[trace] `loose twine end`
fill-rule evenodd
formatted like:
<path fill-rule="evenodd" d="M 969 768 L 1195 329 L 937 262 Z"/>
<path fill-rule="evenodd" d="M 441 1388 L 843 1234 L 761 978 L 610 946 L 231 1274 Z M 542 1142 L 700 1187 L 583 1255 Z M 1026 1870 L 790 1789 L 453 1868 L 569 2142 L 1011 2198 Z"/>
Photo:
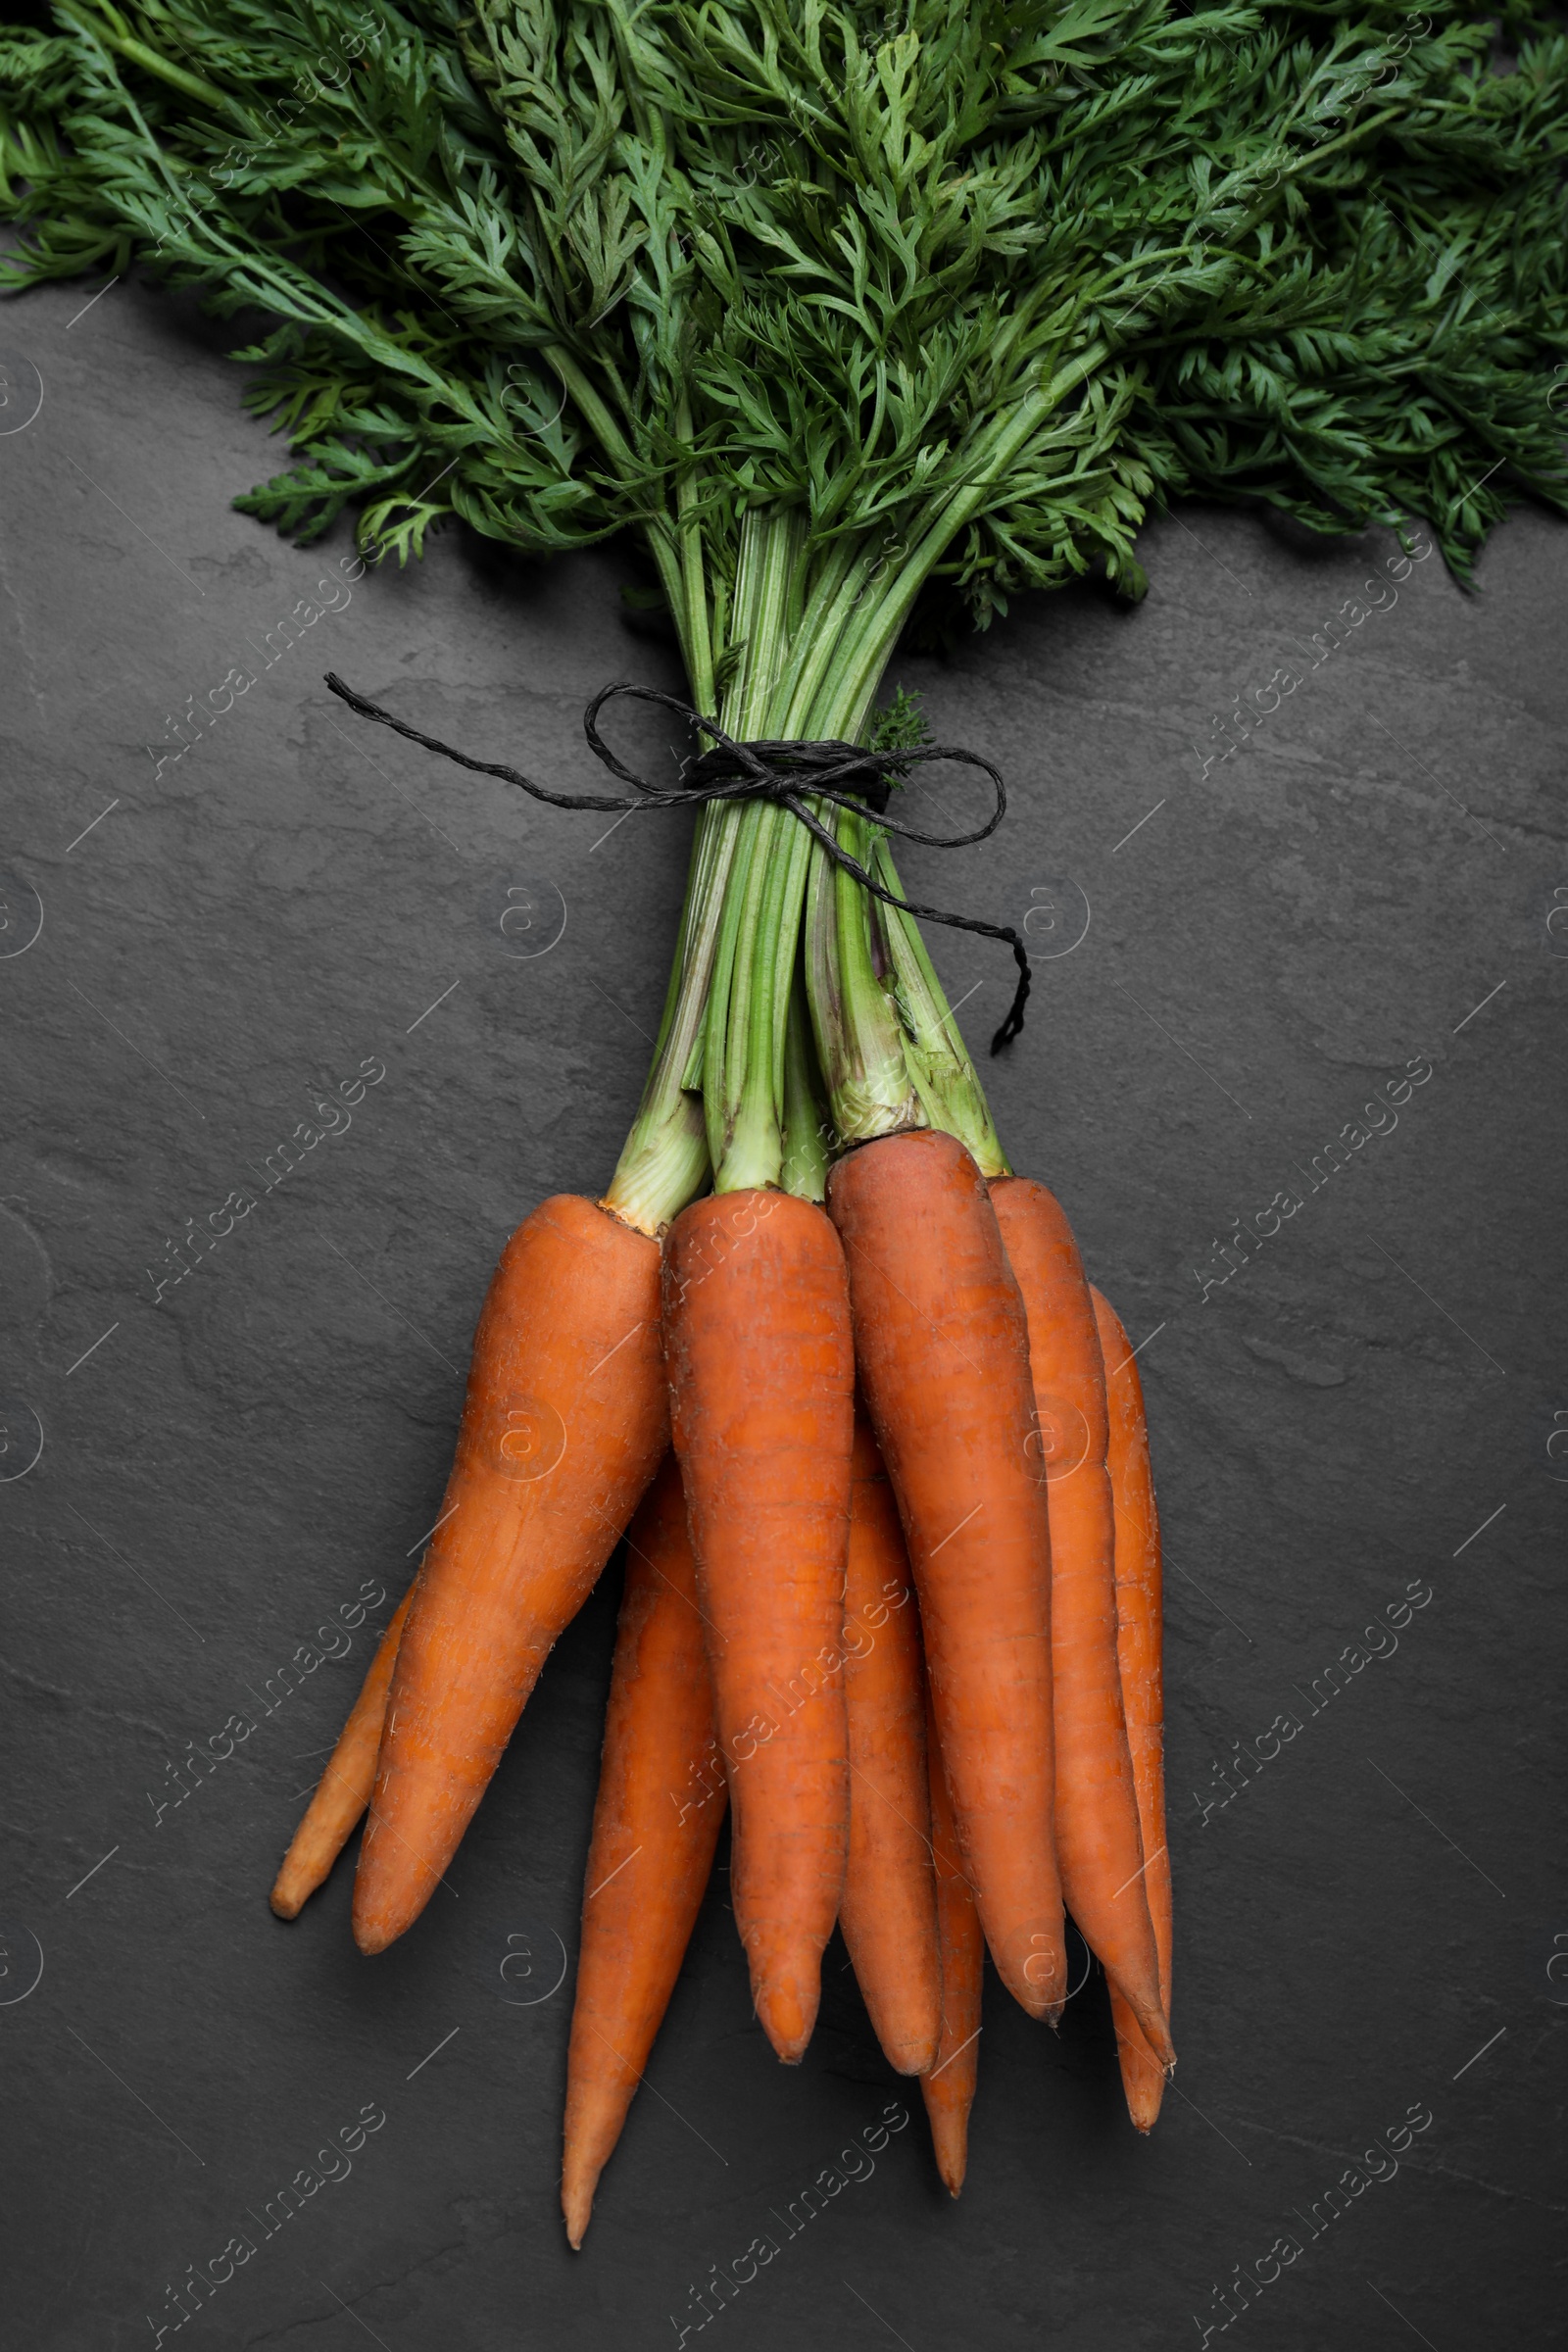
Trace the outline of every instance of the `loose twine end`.
<path fill-rule="evenodd" d="M 996 1057 L 1023 1029 L 1025 1008 L 1032 986 L 1032 970 L 1029 957 L 1023 942 L 1016 932 L 1009 928 L 1000 933 L 1011 947 L 1019 975 L 1007 1014 L 992 1038 L 990 1049 L 991 1055 Z"/>

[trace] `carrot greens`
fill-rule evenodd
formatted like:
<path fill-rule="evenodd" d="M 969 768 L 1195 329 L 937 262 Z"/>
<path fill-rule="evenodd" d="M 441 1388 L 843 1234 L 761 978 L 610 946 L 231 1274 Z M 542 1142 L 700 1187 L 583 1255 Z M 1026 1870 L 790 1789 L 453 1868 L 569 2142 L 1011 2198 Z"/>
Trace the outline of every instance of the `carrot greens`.
<path fill-rule="evenodd" d="M 1423 517 L 1462 578 L 1488 526 L 1525 491 L 1563 505 L 1568 486 L 1555 401 L 1568 352 L 1562 168 L 1568 140 L 1563 35 L 1513 14 L 1500 68 L 1489 24 L 1453 3 L 1153 0 L 65 0 L 0 38 L 0 206 L 23 224 L 9 285 L 137 263 L 246 324 L 247 402 L 289 439 L 290 465 L 239 504 L 305 540 L 353 508 L 362 548 L 406 563 L 452 519 L 540 557 L 635 530 L 651 557 L 698 708 L 740 737 L 863 737 L 905 626 L 986 625 L 1019 589 L 1055 586 L 1099 564 L 1124 595 L 1144 592 L 1134 538 L 1150 505 L 1184 493 L 1273 504 L 1324 534 Z M 840 927 L 861 925 L 887 1002 L 832 1089 L 844 1140 L 912 1116 L 950 1122 L 994 1152 L 956 1031 L 913 924 L 867 910 L 778 808 L 755 802 L 705 810 L 656 1069 L 613 1196 L 635 1221 L 659 1223 L 696 1189 L 779 1181 L 787 1007 L 803 907 L 832 895 Z M 823 956 L 807 959 L 819 1027 L 834 1023 Z M 891 874 L 871 824 L 837 820 Z"/>

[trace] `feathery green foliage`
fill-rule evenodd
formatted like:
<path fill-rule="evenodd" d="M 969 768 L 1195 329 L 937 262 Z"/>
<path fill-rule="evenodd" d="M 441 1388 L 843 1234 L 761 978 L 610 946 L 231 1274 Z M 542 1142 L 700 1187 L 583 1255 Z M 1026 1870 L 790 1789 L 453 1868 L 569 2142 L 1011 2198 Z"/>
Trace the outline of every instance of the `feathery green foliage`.
<path fill-rule="evenodd" d="M 860 735 L 893 646 L 920 598 L 943 597 L 982 625 L 1020 588 L 1055 586 L 1099 562 L 1127 596 L 1144 590 L 1133 540 L 1150 502 L 1186 492 L 1275 504 L 1323 533 L 1423 516 L 1460 576 L 1510 497 L 1568 502 L 1558 396 L 1568 378 L 1568 42 L 1516 13 L 1508 55 L 1452 0 L 55 0 L 51 21 L 0 33 L 0 209 L 24 224 L 5 284 L 143 264 L 248 325 L 249 404 L 289 439 L 290 466 L 239 503 L 305 539 L 355 508 L 362 547 L 405 562 L 447 517 L 540 555 L 640 530 L 677 626 L 696 702 L 741 733 Z M 799 925 L 808 858 L 799 827 L 757 808 L 702 827 L 694 875 L 727 916 L 690 906 L 660 1051 L 666 1100 L 707 1085 L 708 1147 L 721 1167 L 744 1101 L 782 1100 L 786 983 L 751 996 L 772 924 Z M 714 999 L 697 1007 L 691 956 L 710 958 Z"/>
<path fill-rule="evenodd" d="M 1189 15 L 1166 0 L 476 0 L 470 15 L 449 0 L 60 0 L 53 32 L 15 31 L 0 47 L 0 201 L 28 224 L 11 283 L 145 260 L 223 313 L 266 313 L 249 400 L 290 435 L 294 466 L 247 503 L 301 535 L 363 504 L 368 538 L 406 557 L 447 512 L 488 534 L 545 553 L 638 524 L 651 534 L 685 637 L 701 632 L 677 586 L 682 528 L 701 529 L 714 667 L 731 665 L 740 515 L 749 506 L 799 506 L 810 519 L 805 580 L 846 540 L 876 539 L 882 578 L 939 570 L 982 620 L 1018 585 L 1052 586 L 1099 558 L 1136 593 L 1132 539 L 1150 497 L 1184 490 L 1275 501 L 1325 531 L 1421 514 L 1460 570 L 1510 492 L 1566 493 L 1552 368 L 1568 359 L 1562 171 L 1568 140 L 1564 40 L 1543 32 L 1501 75 L 1489 70 L 1487 30 L 1454 6 L 1219 4 Z"/>

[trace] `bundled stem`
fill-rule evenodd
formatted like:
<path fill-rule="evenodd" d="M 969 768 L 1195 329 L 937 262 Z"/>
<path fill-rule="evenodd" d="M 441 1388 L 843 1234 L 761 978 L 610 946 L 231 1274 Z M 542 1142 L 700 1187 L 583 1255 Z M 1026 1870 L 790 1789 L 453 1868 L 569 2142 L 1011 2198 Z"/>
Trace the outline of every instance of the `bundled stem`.
<path fill-rule="evenodd" d="M 1568 40 L 1512 9 L 1508 72 L 1493 69 L 1494 26 L 1457 0 L 1129 1 L 1108 11 L 1049 0 L 55 0 L 55 31 L 0 26 L 0 211 L 24 224 L 5 285 L 145 262 L 224 315 L 265 313 L 248 402 L 290 437 L 290 466 L 241 503 L 303 539 L 355 508 L 366 552 L 406 562 L 447 518 L 537 555 L 639 533 L 675 624 L 696 707 L 736 736 L 864 741 L 882 676 L 919 599 L 938 593 L 983 627 L 1020 589 L 1054 587 L 1099 564 L 1125 595 L 1145 587 L 1133 541 L 1151 503 L 1188 493 L 1273 504 L 1327 534 L 1424 515 L 1462 578 L 1489 525 L 1524 492 L 1568 504 L 1557 377 L 1568 363 Z M 700 1188 L 778 1184 L 784 1167 L 786 1017 L 805 909 L 813 1023 L 841 1141 L 921 1122 L 952 1126 L 988 1169 L 1003 1164 L 980 1090 L 912 922 L 860 905 L 779 808 L 753 803 L 704 810 L 652 1075 L 607 1203 L 652 1233 Z M 849 812 L 834 827 L 893 874 L 870 820 Z"/>
<path fill-rule="evenodd" d="M 836 1150 L 909 1126 L 939 1123 L 963 1137 L 990 1175 L 1005 1168 L 983 1097 L 912 916 L 882 909 L 782 806 L 759 799 L 705 808 L 697 831 L 674 970 L 644 1101 L 604 1201 L 639 1229 L 656 1233 L 710 1178 L 716 1192 L 785 1185 L 788 1039 L 796 970 L 806 919 L 806 994 L 827 1094 L 831 1144 Z M 906 563 L 883 597 L 868 594 L 882 564 L 875 541 L 849 552 L 835 542 L 810 578 L 804 518 L 798 511 L 745 516 L 731 614 L 741 653 L 717 718 L 734 740 L 856 740 L 866 734 L 864 703 L 880 682 L 867 663 L 897 637 L 889 610 L 905 610 L 945 542 L 938 530 L 926 533 L 919 564 Z M 884 836 L 870 816 L 810 804 L 852 858 L 899 892 Z M 712 612 L 687 607 L 686 643 L 707 643 Z M 701 545 L 687 552 L 683 593 L 700 577 Z"/>

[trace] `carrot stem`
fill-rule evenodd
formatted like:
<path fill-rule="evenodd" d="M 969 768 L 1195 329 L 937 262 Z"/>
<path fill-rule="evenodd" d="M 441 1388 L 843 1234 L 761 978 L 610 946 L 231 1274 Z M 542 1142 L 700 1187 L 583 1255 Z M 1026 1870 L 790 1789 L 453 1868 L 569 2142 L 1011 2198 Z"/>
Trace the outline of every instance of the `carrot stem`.
<path fill-rule="evenodd" d="M 601 1205 L 631 1227 L 653 1238 L 705 1184 L 710 1167 L 701 1097 L 688 1090 L 688 1072 L 701 1039 L 727 878 L 735 850 L 734 808 L 710 805 L 699 816 L 681 923 L 654 1058 L 638 1112 Z"/>
<path fill-rule="evenodd" d="M 988 1179 L 1011 1173 L 972 1059 L 961 1038 L 914 916 L 881 905 L 877 910 L 890 960 L 897 1006 L 905 1031 L 905 1055 L 927 1123 L 957 1136 Z M 886 834 L 877 836 L 871 871 L 884 888 L 904 897 Z"/>
<path fill-rule="evenodd" d="M 787 1192 L 819 1204 L 825 1201 L 830 1126 L 819 1066 L 817 1062 L 803 970 L 798 969 L 788 1004 L 784 1061 L 784 1148 L 781 1182 Z"/>
<path fill-rule="evenodd" d="M 839 1150 L 927 1123 L 909 1076 L 897 1010 L 878 965 L 880 941 L 870 899 L 854 878 L 820 853 L 813 858 L 808 895 L 807 971 L 814 1030 Z M 854 810 L 840 809 L 834 829 L 841 846 L 863 866 L 875 835 L 869 821 Z"/>
<path fill-rule="evenodd" d="M 772 1188 L 783 1182 L 785 1057 L 797 936 L 806 921 L 808 994 L 839 1149 L 927 1124 L 956 1135 L 987 1177 L 1009 1172 L 983 1092 L 913 917 L 875 905 L 780 806 L 758 801 L 710 806 L 700 818 L 680 937 L 648 1088 L 603 1205 L 642 1231 L 656 1235 L 710 1177 L 718 1192 Z M 692 489 L 683 490 L 677 534 L 655 549 L 700 706 L 727 671 L 720 721 L 733 738 L 862 740 L 879 681 L 914 596 L 960 527 L 983 506 L 1007 456 L 1008 433 L 997 431 L 976 445 L 970 485 L 915 512 L 899 536 L 892 523 L 808 552 L 802 511 L 756 507 L 744 516 L 733 586 L 707 568 Z M 885 836 L 869 812 L 815 807 L 845 850 L 891 890 L 900 889 Z M 1083 370 L 1075 362 L 1033 399 L 1042 416 L 1074 389 Z"/>
<path fill-rule="evenodd" d="M 603 1205 L 639 1230 L 655 1235 L 711 1179 L 724 1192 L 779 1185 L 783 1167 L 784 1069 L 788 1009 L 812 844 L 802 826 L 777 805 L 754 801 L 709 805 L 700 817 L 675 960 L 645 1096 Z M 736 740 L 761 739 L 785 724 L 814 629 L 833 626 L 840 582 L 854 561 L 832 550 L 813 594 L 801 596 L 803 523 L 798 514 L 756 510 L 745 517 L 729 625 L 735 663 L 719 716 L 725 731 Z M 682 627 L 683 643 L 710 642 L 690 623 Z M 695 578 L 689 561 L 681 579 L 688 594 Z"/>

